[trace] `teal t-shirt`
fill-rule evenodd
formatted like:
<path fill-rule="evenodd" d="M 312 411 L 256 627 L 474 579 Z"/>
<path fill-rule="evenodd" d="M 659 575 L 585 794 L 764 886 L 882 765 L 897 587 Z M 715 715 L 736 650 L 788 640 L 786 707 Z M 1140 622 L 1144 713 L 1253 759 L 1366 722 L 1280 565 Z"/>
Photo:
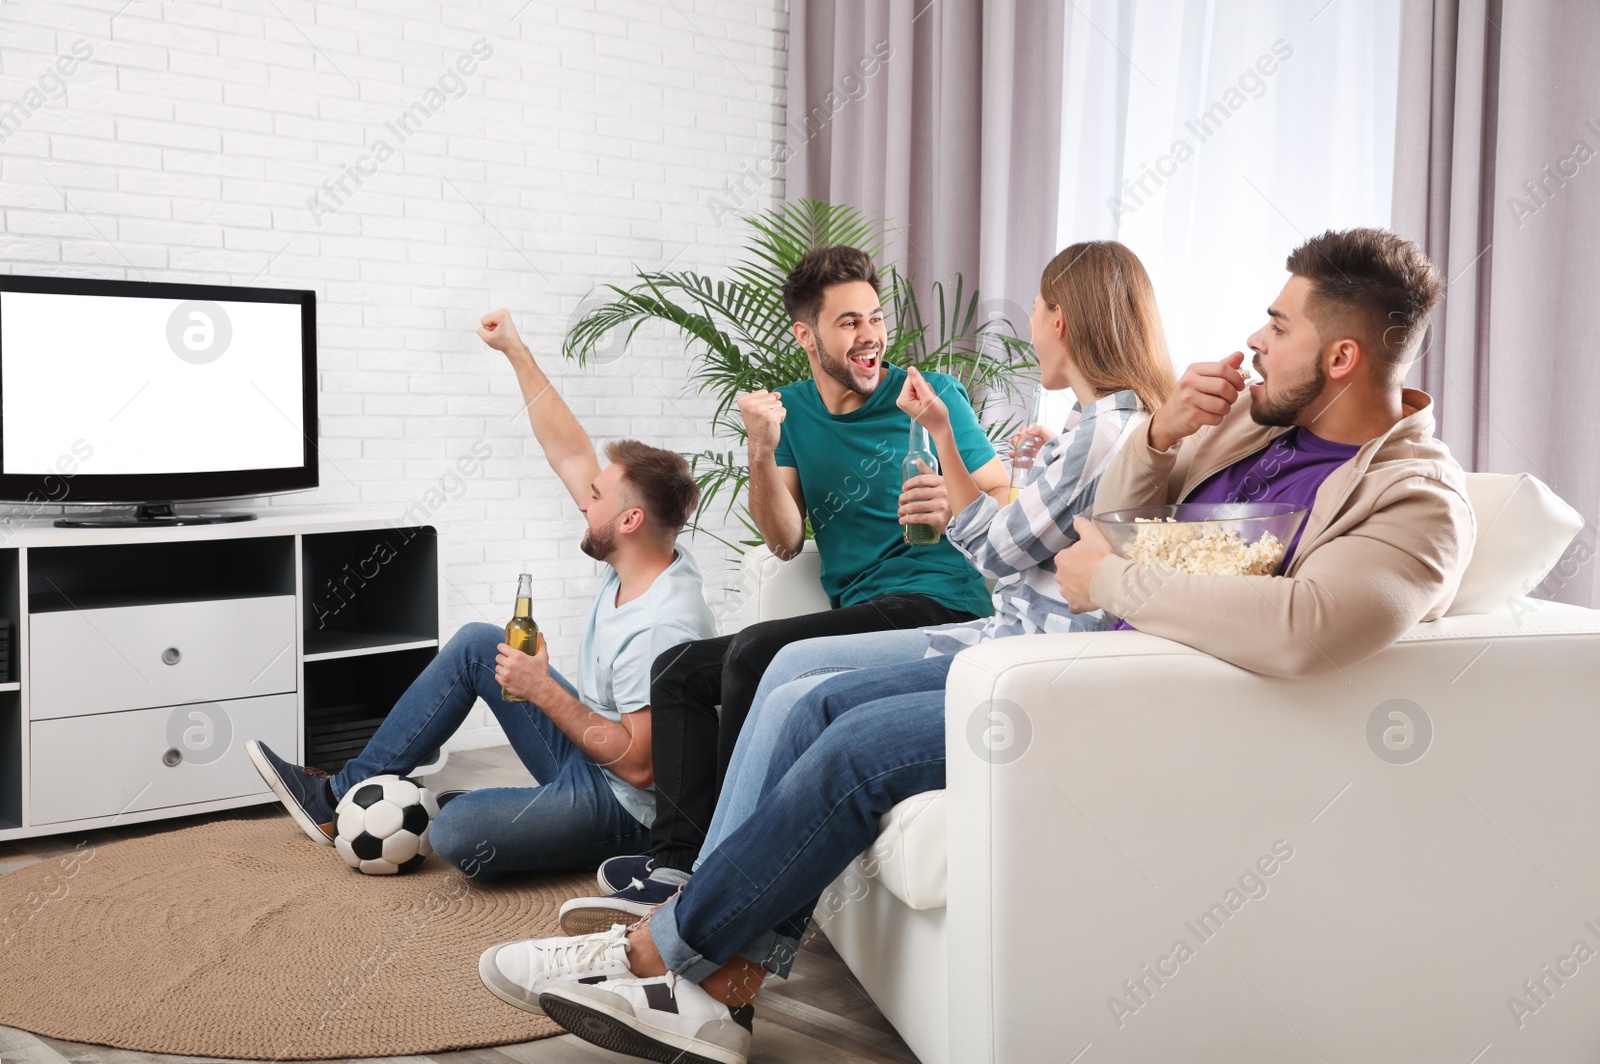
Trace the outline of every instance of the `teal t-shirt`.
<path fill-rule="evenodd" d="M 907 372 L 885 362 L 879 386 L 860 408 L 840 416 L 829 413 L 812 379 L 778 388 L 786 412 L 775 454 L 776 464 L 796 468 L 820 555 L 822 585 L 833 608 L 854 605 L 886 594 L 922 594 L 952 609 L 988 617 L 993 609 L 983 578 L 945 537 L 930 547 L 906 545 L 898 518 L 902 465 L 908 451 L 911 419 L 895 405 Z M 996 453 L 977 420 L 962 382 L 945 373 L 927 372 L 923 374 L 948 407 L 957 447 L 970 471 L 991 461 Z"/>

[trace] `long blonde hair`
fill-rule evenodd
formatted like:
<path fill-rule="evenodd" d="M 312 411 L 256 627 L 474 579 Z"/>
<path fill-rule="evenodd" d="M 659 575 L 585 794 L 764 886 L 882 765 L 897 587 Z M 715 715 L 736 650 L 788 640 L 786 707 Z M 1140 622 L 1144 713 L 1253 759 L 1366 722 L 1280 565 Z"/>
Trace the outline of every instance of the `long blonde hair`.
<path fill-rule="evenodd" d="M 1128 247 L 1116 241 L 1090 241 L 1070 245 L 1051 260 L 1042 273 L 1039 295 L 1052 308 L 1061 307 L 1065 323 L 1064 343 L 1075 368 L 1098 395 L 1131 388 L 1145 407 L 1153 412 L 1170 396 L 1176 382 L 1151 281 L 1141 261 Z"/>

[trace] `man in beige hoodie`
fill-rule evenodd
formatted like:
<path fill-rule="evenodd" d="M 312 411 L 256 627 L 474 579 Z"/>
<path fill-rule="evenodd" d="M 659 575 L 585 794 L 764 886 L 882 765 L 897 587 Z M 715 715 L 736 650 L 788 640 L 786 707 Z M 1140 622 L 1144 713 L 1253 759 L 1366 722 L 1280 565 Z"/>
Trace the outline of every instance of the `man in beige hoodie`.
<path fill-rule="evenodd" d="M 1474 525 L 1461 468 L 1433 433 L 1432 399 L 1402 384 L 1444 286 L 1419 248 L 1384 230 L 1354 229 L 1311 238 L 1288 257 L 1290 278 L 1268 311 L 1269 320 L 1247 341 L 1263 383 L 1245 385 L 1242 353 L 1188 368 L 1172 397 L 1126 445 L 1100 483 L 1094 511 L 1182 502 L 1296 502 L 1311 509 L 1277 576 L 1209 576 L 1175 573 L 1119 558 L 1091 521 L 1078 519 L 1079 540 L 1056 556 L 1058 585 L 1075 613 L 1102 607 L 1128 627 L 1184 643 L 1252 671 L 1278 676 L 1303 676 L 1351 664 L 1380 651 L 1417 622 L 1438 617 L 1449 607 L 1474 544 Z"/>

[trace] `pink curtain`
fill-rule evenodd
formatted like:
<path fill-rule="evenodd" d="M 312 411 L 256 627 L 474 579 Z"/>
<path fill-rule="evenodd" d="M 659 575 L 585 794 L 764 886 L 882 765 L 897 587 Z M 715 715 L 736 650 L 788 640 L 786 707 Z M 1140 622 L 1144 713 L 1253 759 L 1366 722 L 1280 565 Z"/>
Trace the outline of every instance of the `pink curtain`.
<path fill-rule="evenodd" d="M 786 168 L 786 199 L 815 198 L 852 205 L 886 220 L 886 259 L 911 274 L 922 292 L 935 280 L 951 285 L 957 273 L 983 293 L 989 313 L 1005 313 L 1022 329 L 1042 270 L 1055 251 L 1059 163 L 1063 5 L 1055 0 L 793 0 L 790 19 L 787 136 L 793 155 Z"/>
<path fill-rule="evenodd" d="M 1600 159 L 1600 4 L 1536 4 L 1485 0 L 1406 0 L 1403 8 L 1393 216 L 1393 229 L 1422 245 L 1449 281 L 1413 380 L 1436 398 L 1441 435 L 1467 469 L 1536 474 L 1585 516 L 1587 524 L 1562 562 L 1535 594 L 1590 606 L 1600 604 L 1596 526 L 1600 511 Z"/>

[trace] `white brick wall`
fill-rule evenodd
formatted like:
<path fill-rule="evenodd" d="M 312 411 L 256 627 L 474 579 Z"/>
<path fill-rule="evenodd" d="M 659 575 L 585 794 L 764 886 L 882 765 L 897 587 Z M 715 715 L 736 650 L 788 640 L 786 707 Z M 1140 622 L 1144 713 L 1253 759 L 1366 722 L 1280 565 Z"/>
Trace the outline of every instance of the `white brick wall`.
<path fill-rule="evenodd" d="M 519 569 L 535 572 L 538 619 L 549 633 L 556 666 L 571 672 L 582 621 L 598 584 L 598 566 L 576 550 L 583 523 L 531 440 L 510 369 L 472 333 L 482 312 L 503 304 L 596 439 L 632 436 L 684 450 L 704 448 L 710 404 L 689 393 L 684 349 L 661 332 L 643 333 L 623 358 L 580 372 L 556 355 L 571 314 L 597 283 L 625 282 L 632 264 L 715 271 L 732 262 L 742 234 L 707 205 L 740 166 L 768 156 L 781 133 L 786 19 L 784 0 L 295 0 L 24 2 L 0 6 L 0 271 L 313 289 L 319 294 L 322 488 L 275 502 L 355 505 L 397 515 L 423 500 L 476 441 L 488 441 L 495 455 L 432 516 L 448 534 L 448 629 L 473 620 L 505 621 Z M 706 537 L 693 544 L 718 612 L 731 608 L 725 549 Z M 414 104 L 444 101 L 403 140 L 387 125 Z M 374 167 L 380 139 L 395 152 L 345 195 L 329 191 L 352 166 Z M 480 705 L 462 745 L 493 738 Z M 477 43 L 481 59 L 469 75 L 453 67 Z M 782 194 L 777 182 L 747 206 L 766 207 Z"/>

